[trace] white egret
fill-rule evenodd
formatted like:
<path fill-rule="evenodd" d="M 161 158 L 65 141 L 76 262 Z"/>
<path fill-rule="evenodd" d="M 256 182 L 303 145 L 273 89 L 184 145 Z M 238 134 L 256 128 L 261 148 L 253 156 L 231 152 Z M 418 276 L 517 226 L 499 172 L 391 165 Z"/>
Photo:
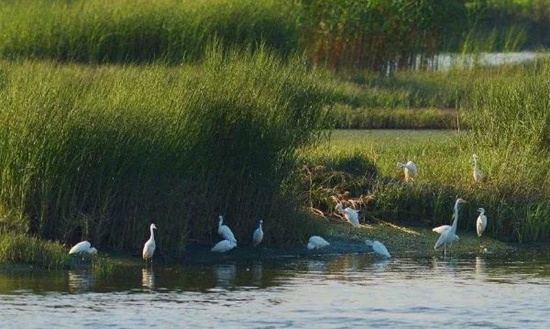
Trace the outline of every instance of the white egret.
<path fill-rule="evenodd" d="M 365 243 L 368 247 L 371 247 L 376 254 L 386 258 L 391 258 L 391 256 L 384 244 L 376 240 L 374 242 L 370 240 L 366 240 Z"/>
<path fill-rule="evenodd" d="M 220 215 L 219 218 L 218 233 L 226 240 L 228 240 L 234 242 L 236 245 L 237 241 L 234 235 L 231 230 L 227 225 L 223 225 L 223 216 Z"/>
<path fill-rule="evenodd" d="M 154 231 L 152 230 L 157 229 L 157 228 L 155 224 L 151 224 L 150 227 L 150 239 L 146 242 L 144 246 L 142 255 L 144 260 L 152 260 L 153 255 L 156 248 L 156 246 L 154 236 Z"/>
<path fill-rule="evenodd" d="M 479 157 L 475 154 L 472 155 L 474 163 L 473 174 L 474 182 L 480 182 L 483 180 L 484 176 L 480 168 L 478 163 L 479 161 Z"/>
<path fill-rule="evenodd" d="M 91 244 L 87 241 L 83 241 L 78 243 L 71 248 L 69 252 L 69 255 L 75 254 L 77 255 L 92 254 L 90 255 L 97 254 L 97 249 L 93 247 L 91 247 Z"/>
<path fill-rule="evenodd" d="M 459 214 L 459 204 L 467 202 L 462 199 L 458 198 L 455 203 L 454 210 L 454 219 L 452 224 L 450 228 L 444 231 L 436 242 L 434 249 L 438 249 L 444 246 L 444 253 L 446 256 L 446 250 L 448 245 L 452 244 L 452 242 L 458 240 L 458 236 L 456 234 L 457 225 Z"/>
<path fill-rule="evenodd" d="M 402 162 L 397 162 L 397 168 L 402 169 L 403 169 L 404 173 L 404 177 L 406 182 L 410 182 L 408 181 L 413 180 L 418 176 L 418 169 L 416 165 L 413 161 L 409 161 L 405 164 L 401 163 Z"/>
<path fill-rule="evenodd" d="M 434 228 L 431 230 L 439 234 L 442 234 L 447 230 L 451 228 L 451 225 L 441 225 L 441 226 Z M 451 240 L 450 245 L 451 247 L 452 243 L 453 242 L 460 240 L 459 236 L 458 236 L 455 234 L 452 241 Z M 454 215 L 453 216 L 454 218 Z"/>
<path fill-rule="evenodd" d="M 321 249 L 330 246 L 330 243 L 326 241 L 326 240 L 319 236 L 311 236 L 309 239 L 307 247 L 310 250 L 317 249 Z"/>
<path fill-rule="evenodd" d="M 480 246 L 481 244 L 481 237 L 487 225 L 487 218 L 485 214 L 485 209 L 483 208 L 479 208 L 478 210 L 480 213 L 477 219 L 476 224 L 476 228 L 477 234 L 480 239 Z"/>
<path fill-rule="evenodd" d="M 263 239 L 264 234 L 262 228 L 263 220 L 260 220 L 259 225 L 259 226 L 255 231 L 253 234 L 253 246 L 257 246 Z"/>
<path fill-rule="evenodd" d="M 210 250 L 213 252 L 223 253 L 228 251 L 236 247 L 237 247 L 237 243 L 233 241 L 227 240 L 223 240 L 219 242 Z"/>
<path fill-rule="evenodd" d="M 344 209 L 342 203 L 338 203 L 335 208 L 335 209 L 345 217 L 347 221 L 351 223 L 356 228 L 360 226 L 359 220 L 358 217 L 358 211 L 348 207 Z"/>

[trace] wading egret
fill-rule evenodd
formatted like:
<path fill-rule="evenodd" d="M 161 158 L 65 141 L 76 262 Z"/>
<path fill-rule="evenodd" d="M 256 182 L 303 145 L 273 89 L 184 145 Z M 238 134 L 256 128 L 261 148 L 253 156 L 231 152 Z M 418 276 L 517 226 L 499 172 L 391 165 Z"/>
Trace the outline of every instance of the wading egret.
<path fill-rule="evenodd" d="M 474 182 L 480 182 L 483 180 L 484 176 L 480 168 L 479 167 L 479 157 L 475 154 L 472 155 L 474 163 L 473 174 Z"/>
<path fill-rule="evenodd" d="M 156 246 L 154 236 L 154 231 L 152 230 L 157 229 L 157 228 L 155 224 L 151 224 L 150 227 L 150 238 L 144 245 L 143 251 L 142 255 L 144 260 L 152 260 L 153 255 L 156 248 Z"/>
<path fill-rule="evenodd" d="M 69 252 L 69 255 L 73 255 L 73 254 L 77 255 L 92 254 L 90 255 L 97 254 L 97 249 L 93 247 L 91 247 L 91 244 L 87 241 L 83 241 L 78 243 L 71 248 Z"/>
<path fill-rule="evenodd" d="M 262 227 L 263 221 L 261 220 L 260 219 L 259 226 L 255 231 L 253 234 L 253 246 L 256 246 L 261 243 L 262 240 L 264 235 Z"/>
<path fill-rule="evenodd" d="M 311 236 L 309 239 L 307 247 L 309 249 L 307 250 L 320 249 L 330 246 L 330 243 L 326 241 L 326 240 L 319 236 Z"/>
<path fill-rule="evenodd" d="M 404 178 L 406 182 L 408 182 L 415 179 L 418 175 L 418 169 L 416 165 L 413 161 L 409 161 L 405 164 L 401 163 L 402 162 L 397 162 L 397 168 L 402 169 L 403 169 L 404 173 Z"/>
<path fill-rule="evenodd" d="M 338 203 L 335 208 L 338 212 L 342 214 L 346 219 L 349 222 L 355 227 L 359 227 L 360 225 L 358 217 L 358 211 L 348 207 L 344 209 L 342 203 Z"/>
<path fill-rule="evenodd" d="M 446 230 L 450 229 L 452 227 L 449 225 L 443 225 L 432 229 L 432 231 L 433 231 L 439 234 L 443 234 Z M 455 233 L 454 238 L 449 245 L 450 246 L 452 245 L 452 241 L 453 242 L 460 240 L 459 235 L 458 237 Z"/>
<path fill-rule="evenodd" d="M 368 247 L 371 247 L 376 254 L 383 257 L 387 258 L 391 258 L 391 256 L 384 244 L 376 240 L 374 242 L 370 240 L 366 240 L 365 243 Z"/>
<path fill-rule="evenodd" d="M 483 208 L 479 208 L 478 210 L 480 213 L 477 219 L 476 224 L 476 228 L 477 234 L 480 239 L 480 246 L 481 244 L 481 237 L 487 225 L 487 218 L 485 214 L 485 209 Z"/>
<path fill-rule="evenodd" d="M 456 234 L 457 225 L 459 213 L 459 204 L 467 202 L 462 199 L 458 198 L 455 203 L 454 210 L 454 219 L 452 224 L 450 228 L 444 231 L 436 242 L 434 249 L 438 249 L 444 246 L 444 255 L 446 255 L 446 250 L 449 245 L 454 241 L 458 240 L 458 236 Z"/>
<path fill-rule="evenodd" d="M 237 243 L 233 241 L 227 240 L 223 240 L 219 242 L 210 250 L 213 252 L 223 253 L 228 251 L 236 247 L 237 245 Z"/>
<path fill-rule="evenodd" d="M 231 230 L 227 225 L 223 225 L 223 216 L 220 215 L 219 218 L 218 233 L 226 240 L 228 240 L 234 242 L 236 245 L 237 241 L 234 235 Z"/>

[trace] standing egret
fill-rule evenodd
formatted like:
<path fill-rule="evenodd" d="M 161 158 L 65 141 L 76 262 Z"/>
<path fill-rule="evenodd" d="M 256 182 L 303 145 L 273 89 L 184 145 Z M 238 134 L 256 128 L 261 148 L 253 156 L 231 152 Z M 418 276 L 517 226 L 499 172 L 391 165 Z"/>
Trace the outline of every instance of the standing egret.
<path fill-rule="evenodd" d="M 152 260 L 153 255 L 156 248 L 156 246 L 154 236 L 154 231 L 152 230 L 157 229 L 157 228 L 155 224 L 151 224 L 150 227 L 150 239 L 146 242 L 144 246 L 142 255 L 144 260 L 148 261 L 149 260 L 153 261 Z"/>
<path fill-rule="evenodd" d="M 434 228 L 431 230 L 439 234 L 443 234 L 446 231 L 451 228 L 451 225 L 441 225 L 441 226 Z M 458 236 L 455 234 L 451 242 L 450 241 L 449 248 L 452 244 L 452 242 L 458 241 L 460 240 L 459 236 Z M 454 218 L 454 215 L 453 216 Z"/>
<path fill-rule="evenodd" d="M 479 157 L 475 154 L 472 155 L 474 163 L 473 174 L 474 182 L 480 182 L 483 180 L 484 176 L 480 168 L 478 163 L 479 161 Z"/>
<path fill-rule="evenodd" d="M 336 206 L 335 209 L 345 217 L 348 222 L 352 224 L 356 228 L 360 226 L 359 220 L 358 217 L 358 211 L 348 207 L 344 209 L 342 203 L 339 202 Z"/>
<path fill-rule="evenodd" d="M 326 240 L 319 236 L 311 236 L 309 239 L 307 247 L 309 249 L 307 250 L 320 249 L 330 246 L 330 243 L 326 241 Z"/>
<path fill-rule="evenodd" d="M 409 161 L 405 164 L 401 163 L 402 162 L 397 162 L 397 168 L 402 169 L 403 169 L 405 182 L 409 182 L 410 180 L 414 180 L 418 175 L 418 169 L 416 165 L 413 161 Z"/>
<path fill-rule="evenodd" d="M 264 234 L 262 228 L 263 220 L 260 220 L 259 225 L 259 226 L 255 231 L 253 234 L 253 246 L 257 246 L 263 239 Z"/>
<path fill-rule="evenodd" d="M 226 240 L 228 240 L 234 242 L 236 245 L 237 241 L 234 235 L 229 227 L 225 225 L 223 225 L 223 216 L 220 215 L 219 218 L 218 233 Z"/>
<path fill-rule="evenodd" d="M 376 254 L 386 258 L 391 258 L 391 256 L 384 244 L 376 240 L 374 242 L 370 240 L 366 240 L 365 243 L 368 247 L 371 247 Z"/>
<path fill-rule="evenodd" d="M 485 214 L 485 209 L 483 208 L 479 208 L 478 210 L 480 213 L 477 219 L 476 224 L 476 228 L 477 234 L 480 240 L 480 247 L 481 245 L 481 237 L 487 225 L 487 218 Z"/>
<path fill-rule="evenodd" d="M 87 241 L 83 241 L 78 243 L 71 248 L 69 252 L 69 255 L 73 255 L 73 254 L 77 255 L 92 254 L 90 255 L 97 254 L 97 249 L 93 247 L 91 247 L 91 244 Z"/>
<path fill-rule="evenodd" d="M 219 242 L 210 250 L 213 252 L 223 253 L 228 251 L 236 247 L 237 245 L 237 243 L 233 241 L 227 240 L 223 240 Z"/>
<path fill-rule="evenodd" d="M 457 240 L 458 236 L 456 234 L 457 225 L 459 214 L 459 204 L 467 202 L 462 199 L 458 198 L 455 203 L 454 210 L 454 219 L 452 224 L 450 228 L 446 230 L 441 234 L 434 247 L 434 249 L 438 249 L 443 246 L 444 248 L 444 255 L 446 255 L 446 250 L 448 245 L 452 244 L 452 242 Z"/>

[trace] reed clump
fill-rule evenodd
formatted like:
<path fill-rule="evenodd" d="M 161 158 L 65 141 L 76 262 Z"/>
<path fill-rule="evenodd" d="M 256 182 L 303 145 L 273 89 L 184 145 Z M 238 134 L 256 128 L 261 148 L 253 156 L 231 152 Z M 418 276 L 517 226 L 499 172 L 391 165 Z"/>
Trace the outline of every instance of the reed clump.
<path fill-rule="evenodd" d="M 189 239 L 205 241 L 217 240 L 217 217 L 222 213 L 238 239 L 245 242 L 261 218 L 270 232 L 265 242 L 282 244 L 304 239 L 313 227 L 304 216 L 295 215 L 296 203 L 282 191 L 282 183 L 293 169 L 296 148 L 316 138 L 324 124 L 327 93 L 315 71 L 308 70 L 302 61 L 294 58 L 285 64 L 266 51 L 235 51 L 228 53 L 214 47 L 200 65 L 173 67 L 154 65 L 137 67 L 61 65 L 48 62 L 1 62 L 2 84 L 0 91 L 0 106 L 4 109 L 0 114 L 0 203 L 3 209 L 10 209 L 24 225 L 16 226 L 37 236 L 73 243 L 86 238 L 99 247 L 138 249 L 148 237 L 148 225 L 153 222 L 158 226 L 158 250 L 182 251 Z"/>
<path fill-rule="evenodd" d="M 59 243 L 33 237 L 22 234 L 0 233 L 0 263 L 8 263 L 13 264 L 18 263 L 22 263 L 34 265 L 49 269 L 61 269 L 69 267 L 70 261 L 66 248 Z"/>
<path fill-rule="evenodd" d="M 17 1 L 2 1 L 0 8 L 0 54 L 13 58 L 45 58 L 54 60 L 99 63 L 112 62 L 146 62 L 159 61 L 173 63 L 197 61 L 205 56 L 209 44 L 216 40 L 227 49 L 239 46 L 267 47 L 283 55 L 293 52 L 296 47 L 296 27 L 285 3 L 271 0 L 254 1 L 250 0 L 229 1 L 225 0 L 194 1 L 190 0 L 181 1 L 171 0 L 150 1 L 111 0 L 86 1 L 40 0 L 36 1 L 21 0 Z"/>

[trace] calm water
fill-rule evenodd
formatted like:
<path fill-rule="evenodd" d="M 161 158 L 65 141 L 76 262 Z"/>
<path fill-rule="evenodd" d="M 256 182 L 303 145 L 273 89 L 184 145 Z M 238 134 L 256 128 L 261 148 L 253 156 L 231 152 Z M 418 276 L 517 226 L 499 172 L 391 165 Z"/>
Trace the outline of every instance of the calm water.
<path fill-rule="evenodd" d="M 531 256 L 507 260 L 482 258 L 454 259 L 428 258 L 375 260 L 369 254 L 271 261 L 254 261 L 185 267 L 133 268 L 111 277 L 97 277 L 85 271 L 48 272 L 4 269 L 0 271 L 0 328 L 80 328 L 136 328 L 148 326 L 159 328 L 203 327 L 220 328 L 343 328 L 348 327 L 429 328 L 455 327 L 514 328 L 550 328 L 550 265 L 547 257 L 540 259 Z"/>

